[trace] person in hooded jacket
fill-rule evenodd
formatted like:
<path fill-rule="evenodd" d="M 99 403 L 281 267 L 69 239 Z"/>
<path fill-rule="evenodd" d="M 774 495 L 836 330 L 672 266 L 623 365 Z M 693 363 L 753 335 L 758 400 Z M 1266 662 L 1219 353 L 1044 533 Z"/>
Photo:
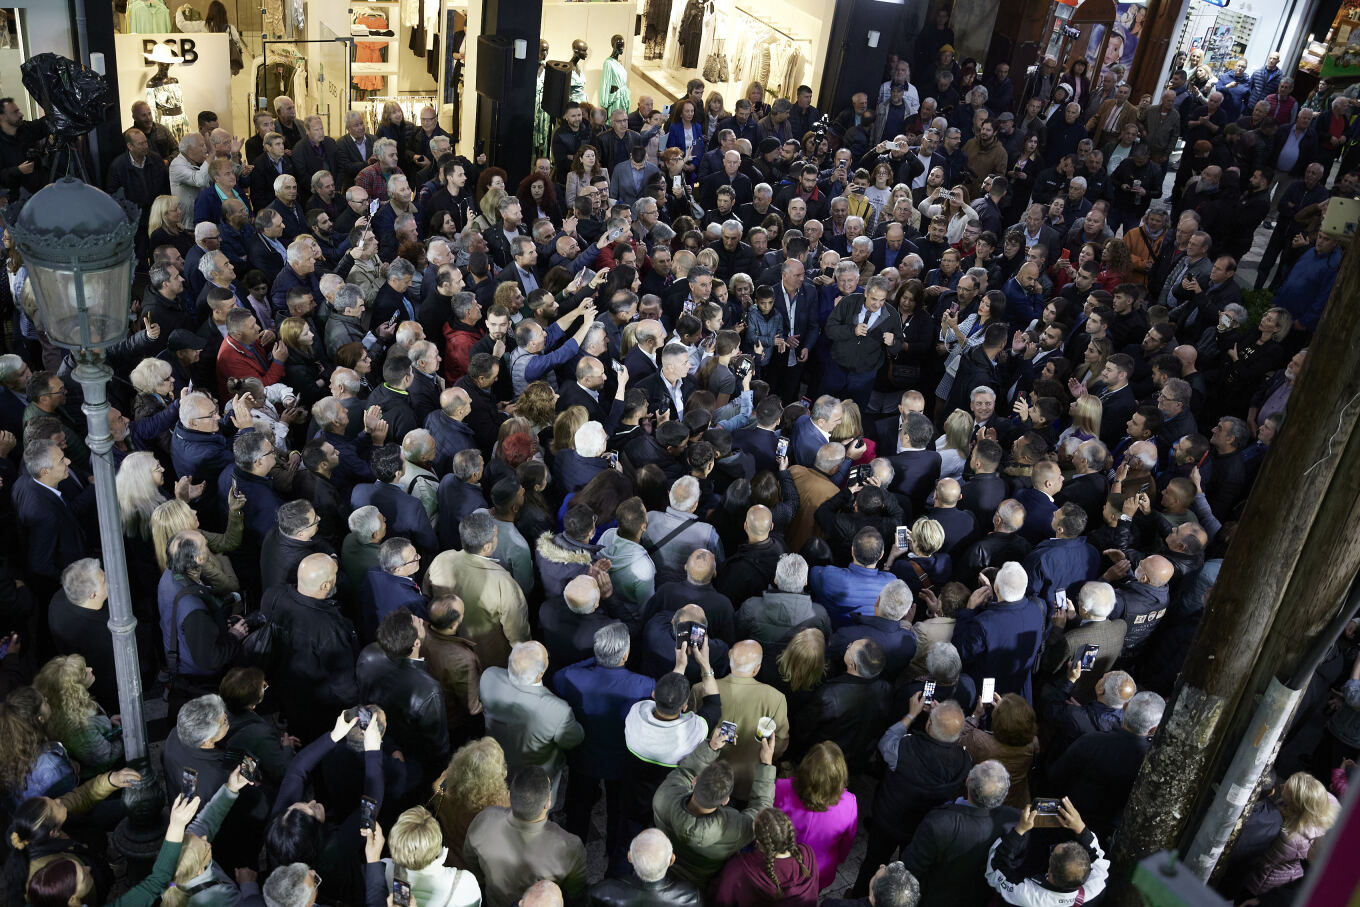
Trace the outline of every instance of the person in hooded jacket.
<path fill-rule="evenodd" d="M 755 849 L 741 853 L 729 861 L 718 878 L 714 900 L 719 906 L 754 907 L 758 905 L 816 906 L 819 891 L 818 874 L 815 857 L 810 847 L 796 842 L 794 825 L 785 813 L 773 806 L 759 811 L 754 823 Z"/>

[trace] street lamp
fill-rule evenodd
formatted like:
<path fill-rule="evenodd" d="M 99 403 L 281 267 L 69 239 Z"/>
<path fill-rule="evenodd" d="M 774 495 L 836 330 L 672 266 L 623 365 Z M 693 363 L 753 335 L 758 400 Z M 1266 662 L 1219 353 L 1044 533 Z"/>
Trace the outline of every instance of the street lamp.
<path fill-rule="evenodd" d="M 52 344 L 74 351 L 74 376 L 82 388 L 95 483 L 103 564 L 107 582 L 112 640 L 126 759 L 142 773 L 143 780 L 123 794 L 132 820 L 114 836 L 129 859 L 141 856 L 143 846 L 158 847 L 158 832 L 144 846 L 140 841 L 159 821 L 161 800 L 148 759 L 140 669 L 115 479 L 110 453 L 113 441 L 108 424 L 107 382 L 114 376 L 103 350 L 126 337 L 134 262 L 133 251 L 140 213 L 136 206 L 68 175 L 14 204 L 6 212 L 6 225 L 23 258 L 38 307 L 38 321 Z"/>

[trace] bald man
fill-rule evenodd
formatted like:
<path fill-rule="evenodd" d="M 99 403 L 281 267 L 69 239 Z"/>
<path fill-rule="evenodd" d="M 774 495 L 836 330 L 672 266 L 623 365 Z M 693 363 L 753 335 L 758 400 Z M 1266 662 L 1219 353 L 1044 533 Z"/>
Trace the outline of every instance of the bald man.
<path fill-rule="evenodd" d="M 359 694 L 354 665 L 358 654 L 355 629 L 334 599 L 337 577 L 337 562 L 328 554 L 315 552 L 298 562 L 296 587 L 282 584 L 267 589 L 261 602 L 261 611 L 281 632 L 276 638 L 277 667 L 271 676 L 279 692 L 281 709 L 296 737 L 312 739 L 326 731 L 334 714 L 357 703 Z"/>
<path fill-rule="evenodd" d="M 601 606 L 601 587 L 593 575 L 584 573 L 574 577 L 566 583 L 562 595 L 548 597 L 540 607 L 538 636 L 546 646 L 554 671 L 577 663 L 592 656 L 595 633 L 613 621 Z"/>
<path fill-rule="evenodd" d="M 714 586 L 730 601 L 739 603 L 761 594 L 773 582 L 779 557 L 785 553 L 785 546 L 779 539 L 771 537 L 773 515 L 767 507 L 757 504 L 749 508 L 744 524 L 747 541 L 728 557 L 719 571 Z"/>
<path fill-rule="evenodd" d="M 687 642 L 691 639 L 692 625 L 698 624 L 704 627 L 703 634 L 709 645 L 709 659 L 713 671 L 720 674 L 728 671 L 729 645 L 716 635 L 714 624 L 700 605 L 689 604 L 656 611 L 644 626 L 642 637 L 643 658 L 641 672 L 651 677 L 659 677 L 668 672 L 682 669 L 676 667 L 677 640 Z M 697 688 L 703 680 L 703 670 L 694 658 L 688 658 L 683 667 L 683 673 L 690 684 Z M 655 595 L 651 601 L 658 601 Z"/>
<path fill-rule="evenodd" d="M 427 671 L 438 681 L 443 689 L 446 717 L 452 747 L 456 748 L 474 732 L 474 718 L 483 712 L 479 692 L 482 667 L 472 643 L 457 635 L 464 611 L 463 601 L 456 595 L 446 594 L 435 597 L 429 604 L 427 633 L 422 649 Z"/>
<path fill-rule="evenodd" d="M 532 885 L 526 890 L 518 903 L 517 907 L 564 907 L 564 899 L 560 887 L 554 882 L 550 880 L 540 880 Z"/>
<path fill-rule="evenodd" d="M 735 799 L 746 800 L 750 796 L 753 777 L 760 757 L 760 739 L 757 735 L 757 723 L 764 717 L 772 718 L 775 724 L 774 754 L 777 759 L 787 748 L 789 741 L 789 728 L 786 697 L 779 689 L 755 680 L 763 662 L 763 648 L 755 640 L 743 640 L 732 647 L 729 657 L 730 675 L 717 681 L 722 705 L 721 720 L 734 722 L 737 726 L 737 741 L 722 748 L 718 758 L 728 763 L 733 770 L 734 784 L 732 795 Z M 700 693 L 696 690 L 691 695 L 691 709 L 697 709 L 701 703 Z"/>
<path fill-rule="evenodd" d="M 1143 559 L 1133 571 L 1131 578 L 1115 586 L 1115 602 L 1111 617 L 1124 620 L 1127 626 L 1123 649 L 1123 657 L 1126 662 L 1139 656 L 1156 627 L 1166 613 L 1169 601 L 1169 583 L 1174 573 L 1172 562 L 1162 555 L 1154 555 Z M 1123 568 L 1127 574 L 1128 559 L 1124 559 L 1115 564 L 1111 572 Z"/>
<path fill-rule="evenodd" d="M 928 517 L 940 523 L 945 533 L 945 540 L 941 551 L 952 554 L 957 550 L 964 550 L 978 535 L 976 517 L 969 511 L 958 507 L 962 492 L 960 483 L 954 478 L 942 478 L 936 484 L 934 494 L 934 505 L 926 512 Z"/>
<path fill-rule="evenodd" d="M 553 801 L 558 802 L 557 793 L 566 759 L 566 751 L 576 747 L 584 740 L 584 730 L 575 718 L 569 705 L 543 685 L 543 679 L 549 665 L 548 650 L 538 641 L 517 642 L 512 648 L 506 668 L 490 667 L 482 675 L 480 691 L 488 734 L 501 744 L 511 776 L 522 766 L 533 765 L 542 767 L 552 780 Z"/>
<path fill-rule="evenodd" d="M 731 599 L 713 584 L 717 572 L 715 555 L 706 548 L 698 548 L 690 553 L 685 564 L 685 579 L 662 584 L 647 604 L 645 613 L 654 613 L 658 611 L 674 612 L 687 604 L 697 604 L 705 615 L 711 637 L 724 642 L 723 655 L 725 664 L 726 648 L 735 641 L 735 621 L 733 600 L 739 603 L 745 599 Z M 674 656 L 667 656 L 668 663 Z M 697 680 L 697 674 L 691 680 Z"/>
<path fill-rule="evenodd" d="M 465 422 L 472 409 L 470 396 L 464 388 L 452 387 L 441 392 L 439 399 L 440 408 L 427 416 L 423 426 L 434 438 L 436 449 L 434 468 L 439 475 L 447 474 L 451 468 L 454 455 L 463 450 L 477 448 L 476 440 L 473 429 Z"/>
<path fill-rule="evenodd" d="M 911 697 L 908 713 L 885 732 L 877 746 L 888 770 L 876 791 L 865 857 L 851 894 L 856 897 L 867 893 L 870 880 L 880 866 L 889 862 L 894 851 L 907 845 L 927 812 L 962 795 L 973 760 L 958 742 L 963 730 L 964 716 L 961 707 L 951 699 L 940 700 L 934 705 L 926 724 L 926 733 L 908 733 L 908 729 L 925 708 L 920 692 Z"/>

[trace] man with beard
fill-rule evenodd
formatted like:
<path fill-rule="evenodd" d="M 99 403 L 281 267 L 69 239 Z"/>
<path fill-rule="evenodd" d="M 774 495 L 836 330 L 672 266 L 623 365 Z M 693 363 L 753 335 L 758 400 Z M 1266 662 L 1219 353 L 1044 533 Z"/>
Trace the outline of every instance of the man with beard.
<path fill-rule="evenodd" d="M 972 196 L 980 194 L 985 179 L 989 176 L 998 176 L 1005 173 L 1007 165 L 1007 154 L 1001 143 L 996 140 L 996 127 L 994 121 L 988 120 L 982 124 L 976 135 L 964 145 L 963 150 L 968 162 L 967 168 L 969 176 L 967 185 Z"/>

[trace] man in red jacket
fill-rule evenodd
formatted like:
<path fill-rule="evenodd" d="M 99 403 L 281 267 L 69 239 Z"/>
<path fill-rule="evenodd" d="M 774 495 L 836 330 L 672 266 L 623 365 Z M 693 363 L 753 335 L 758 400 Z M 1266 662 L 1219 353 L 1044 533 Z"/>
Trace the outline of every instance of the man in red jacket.
<path fill-rule="evenodd" d="M 280 381 L 284 374 L 284 364 L 288 355 L 287 345 L 275 339 L 273 331 L 262 331 L 254 314 L 246 309 L 236 308 L 227 315 L 227 333 L 217 354 L 216 369 L 219 385 L 219 399 L 226 400 L 233 396 L 227 388 L 228 379 L 256 377 L 266 386 Z"/>
<path fill-rule="evenodd" d="M 445 356 L 444 371 L 446 380 L 450 385 L 467 374 L 472 348 L 486 333 L 479 325 L 482 315 L 481 306 L 472 293 L 460 292 L 453 296 L 451 302 L 452 317 L 444 326 Z"/>

